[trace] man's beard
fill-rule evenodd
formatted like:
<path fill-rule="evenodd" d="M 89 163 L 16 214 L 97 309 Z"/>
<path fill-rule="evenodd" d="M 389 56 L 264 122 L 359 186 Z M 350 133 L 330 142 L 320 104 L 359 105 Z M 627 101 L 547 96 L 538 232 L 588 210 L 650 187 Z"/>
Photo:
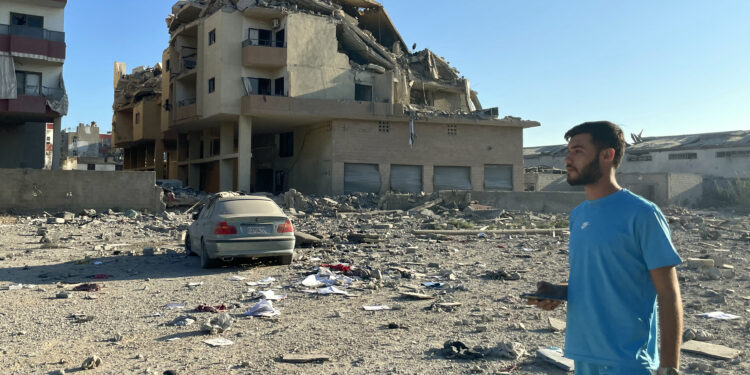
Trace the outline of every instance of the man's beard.
<path fill-rule="evenodd" d="M 579 173 L 578 177 L 574 180 L 571 176 L 568 172 L 567 178 L 567 182 L 572 186 L 589 185 L 597 182 L 603 175 L 600 167 L 598 158 L 594 158 L 591 163 L 587 164 Z"/>

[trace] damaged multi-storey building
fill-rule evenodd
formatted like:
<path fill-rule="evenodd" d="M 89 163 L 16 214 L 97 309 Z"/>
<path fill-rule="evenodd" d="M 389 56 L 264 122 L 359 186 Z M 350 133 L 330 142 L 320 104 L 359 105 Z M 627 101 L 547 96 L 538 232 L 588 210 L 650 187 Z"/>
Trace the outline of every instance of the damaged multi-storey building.
<path fill-rule="evenodd" d="M 67 113 L 68 102 L 62 75 L 66 52 L 64 25 L 64 10 L 67 0 L 8 0 L 0 2 L 0 168 L 46 168 L 59 169 L 59 148 L 55 146 L 60 143 L 61 118 Z M 51 152 L 52 160 L 48 160 Z"/>
<path fill-rule="evenodd" d="M 177 178 L 192 187 L 208 191 L 231 190 L 279 192 L 292 187 L 305 193 L 334 194 L 353 192 L 431 192 L 439 190 L 523 190 L 522 130 L 540 124 L 513 117 L 499 118 L 497 108 L 484 109 L 468 81 L 444 59 L 429 50 L 411 51 L 399 34 L 382 5 L 372 0 L 212 0 L 176 2 L 167 20 L 171 43 L 163 53 L 161 78 L 161 123 L 150 128 L 160 133 L 153 146 L 145 128 L 139 132 L 135 116 L 119 109 L 143 103 L 149 95 L 138 96 L 135 86 L 125 99 L 122 83 L 115 94 L 115 147 L 126 147 L 126 170 L 129 166 L 127 155 L 144 154 L 145 162 L 138 161 L 136 168 L 155 166 L 157 178 Z"/>

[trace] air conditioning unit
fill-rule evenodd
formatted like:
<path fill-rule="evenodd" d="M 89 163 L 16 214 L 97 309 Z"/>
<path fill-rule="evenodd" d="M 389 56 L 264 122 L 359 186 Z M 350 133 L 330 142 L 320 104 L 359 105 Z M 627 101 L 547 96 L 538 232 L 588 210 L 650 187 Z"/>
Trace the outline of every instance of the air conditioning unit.
<path fill-rule="evenodd" d="M 272 21 L 272 25 L 273 29 L 277 29 L 280 28 L 280 20 L 278 19 L 273 19 Z"/>

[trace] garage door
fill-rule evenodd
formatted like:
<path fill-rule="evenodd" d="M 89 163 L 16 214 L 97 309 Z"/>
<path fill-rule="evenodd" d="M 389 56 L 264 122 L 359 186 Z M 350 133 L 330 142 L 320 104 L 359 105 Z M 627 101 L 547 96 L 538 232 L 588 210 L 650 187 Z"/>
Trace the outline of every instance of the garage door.
<path fill-rule="evenodd" d="M 470 167 L 442 166 L 434 166 L 434 188 L 436 191 L 443 190 L 472 190 L 472 187 L 470 177 Z"/>
<path fill-rule="evenodd" d="M 422 177 L 422 166 L 402 165 L 391 165 L 390 186 L 391 191 L 402 193 L 418 193 L 423 190 Z"/>
<path fill-rule="evenodd" d="M 512 173 L 513 169 L 512 165 L 485 165 L 485 182 L 484 180 L 485 190 L 512 190 L 513 188 Z"/>
<path fill-rule="evenodd" d="M 344 193 L 365 192 L 378 193 L 380 192 L 381 184 L 379 169 L 377 164 L 363 164 L 345 163 L 344 188 Z"/>

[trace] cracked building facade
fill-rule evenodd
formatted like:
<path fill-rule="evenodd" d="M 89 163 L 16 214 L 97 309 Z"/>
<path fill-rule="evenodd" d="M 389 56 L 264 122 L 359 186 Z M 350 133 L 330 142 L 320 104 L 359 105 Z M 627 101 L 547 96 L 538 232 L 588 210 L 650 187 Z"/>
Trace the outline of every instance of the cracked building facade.
<path fill-rule="evenodd" d="M 0 168 L 46 168 L 59 169 L 60 162 L 59 148 L 54 146 L 60 144 L 61 117 L 67 114 L 68 101 L 62 75 L 66 52 L 64 25 L 64 10 L 67 0 L 5 0 L 0 3 Z M 53 160 L 47 160 L 50 152 Z M 48 136 L 48 126 L 52 130 Z"/>
<path fill-rule="evenodd" d="M 118 104 L 130 101 L 115 91 L 114 146 L 125 148 L 126 162 L 134 144 L 144 145 L 145 168 L 152 164 L 158 178 L 177 178 L 193 188 L 209 191 L 232 190 L 280 192 L 292 187 L 305 193 L 334 194 L 353 192 L 432 192 L 438 190 L 523 190 L 522 130 L 540 124 L 511 117 L 498 118 L 497 108 L 483 109 L 469 82 L 442 58 L 428 50 L 412 52 L 400 36 L 381 4 L 370 0 L 289 0 L 285 1 L 215 0 L 207 1 L 177 1 L 167 19 L 171 42 L 163 54 L 160 75 L 160 120 L 153 122 L 153 147 L 145 129 L 138 134 L 134 116 L 118 115 Z"/>

